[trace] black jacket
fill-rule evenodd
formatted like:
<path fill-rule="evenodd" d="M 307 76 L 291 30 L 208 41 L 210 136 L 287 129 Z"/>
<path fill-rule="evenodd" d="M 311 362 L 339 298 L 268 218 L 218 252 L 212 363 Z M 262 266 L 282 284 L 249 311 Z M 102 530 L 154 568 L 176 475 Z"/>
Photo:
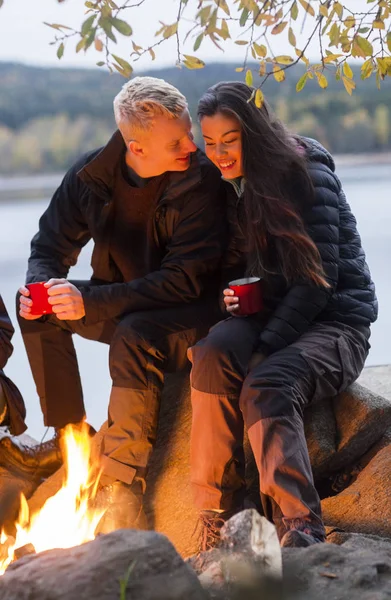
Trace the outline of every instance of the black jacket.
<path fill-rule="evenodd" d="M 154 238 L 163 255 L 160 269 L 136 280 L 124 282 L 110 256 L 109 247 L 113 229 L 113 189 L 117 171 L 121 165 L 125 149 L 121 134 L 117 131 L 105 147 L 82 157 L 67 173 L 40 220 L 38 233 L 33 237 L 27 275 L 27 282 L 47 280 L 52 277 L 66 277 L 70 267 L 74 265 L 83 246 L 92 238 L 94 242 L 91 264 L 93 271 L 92 279 L 105 283 L 82 288 L 87 325 L 134 311 L 168 307 L 197 300 L 215 289 L 215 274 L 219 266 L 225 242 L 225 223 L 223 215 L 224 192 L 219 172 L 200 150 L 192 155 L 190 168 L 184 172 L 170 172 L 166 187 L 157 203 L 154 216 Z"/>
<path fill-rule="evenodd" d="M 314 201 L 302 215 L 306 230 L 318 248 L 322 260 L 325 276 L 331 288 L 322 288 L 311 284 L 301 283 L 288 287 L 281 275 L 268 276 L 264 282 L 265 292 L 265 302 L 268 315 L 260 338 L 258 350 L 267 354 L 277 351 L 296 341 L 309 327 L 313 321 L 336 321 L 355 327 L 365 329 L 376 320 L 378 307 L 374 287 L 366 261 L 356 223 L 338 178 L 334 173 L 335 167 L 332 157 L 317 141 L 303 138 L 306 149 L 308 170 L 315 190 Z M 231 229 L 235 231 L 226 260 L 228 266 L 236 264 L 235 268 L 231 273 L 231 278 L 243 276 L 243 255 L 241 249 L 245 241 L 234 221 L 241 221 L 241 215 L 233 212 L 232 191 L 231 193 L 229 217 Z M 242 261 L 242 275 L 237 269 Z"/>

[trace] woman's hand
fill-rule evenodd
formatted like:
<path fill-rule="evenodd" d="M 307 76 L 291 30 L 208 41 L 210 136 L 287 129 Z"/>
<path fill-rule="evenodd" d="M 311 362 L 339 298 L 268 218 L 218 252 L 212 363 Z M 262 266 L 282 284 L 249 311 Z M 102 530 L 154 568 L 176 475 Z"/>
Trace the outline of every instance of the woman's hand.
<path fill-rule="evenodd" d="M 225 288 L 223 292 L 224 298 L 224 302 L 227 312 L 235 316 L 235 311 L 239 310 L 239 298 L 233 294 L 235 294 L 235 293 L 232 289 L 228 288 Z"/>

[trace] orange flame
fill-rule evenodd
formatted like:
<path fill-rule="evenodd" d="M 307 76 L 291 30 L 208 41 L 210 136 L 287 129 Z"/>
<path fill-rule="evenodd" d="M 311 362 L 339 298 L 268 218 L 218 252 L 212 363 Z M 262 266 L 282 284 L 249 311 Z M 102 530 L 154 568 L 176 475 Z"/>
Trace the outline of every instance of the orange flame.
<path fill-rule="evenodd" d="M 7 567 L 15 558 L 14 554 L 16 550 L 28 544 L 32 544 L 37 552 L 55 548 L 69 548 L 94 539 L 94 533 L 97 525 L 105 511 L 91 507 L 91 501 L 95 496 L 100 474 L 96 478 L 96 473 L 91 467 L 91 445 L 86 426 L 79 430 L 70 425 L 66 428 L 64 436 L 64 449 L 65 475 L 62 487 L 55 495 L 49 498 L 38 512 L 30 516 L 27 502 L 25 496 L 21 493 L 21 505 L 18 519 L 16 525 L 16 539 L 9 537 L 2 531 L 0 537 L 3 556 L 0 560 L 0 575 L 2 575 Z"/>

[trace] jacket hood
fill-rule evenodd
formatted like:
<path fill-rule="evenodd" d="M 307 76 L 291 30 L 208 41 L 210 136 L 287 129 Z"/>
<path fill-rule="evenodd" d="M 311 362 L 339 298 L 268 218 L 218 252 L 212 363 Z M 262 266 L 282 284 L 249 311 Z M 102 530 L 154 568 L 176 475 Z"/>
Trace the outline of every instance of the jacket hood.
<path fill-rule="evenodd" d="M 118 166 L 123 158 L 126 148 L 121 134 L 118 129 L 105 146 L 85 156 L 80 169 L 77 174 L 82 181 L 91 189 L 100 196 L 104 197 L 109 202 L 111 198 L 111 193 L 114 187 Z M 212 164 L 201 150 L 197 148 L 197 151 L 191 154 L 191 159 L 189 168 L 185 171 L 169 172 L 169 179 L 167 188 L 163 196 L 162 200 L 167 200 L 175 198 L 193 188 L 201 181 L 202 175 L 202 167 L 207 161 L 210 165 Z"/>
<path fill-rule="evenodd" d="M 318 141 L 311 138 L 301 137 L 301 139 L 305 147 L 306 151 L 306 155 L 309 160 L 313 162 L 318 162 L 323 164 L 330 168 L 331 171 L 335 172 L 335 164 L 333 159 L 331 155 Z"/>

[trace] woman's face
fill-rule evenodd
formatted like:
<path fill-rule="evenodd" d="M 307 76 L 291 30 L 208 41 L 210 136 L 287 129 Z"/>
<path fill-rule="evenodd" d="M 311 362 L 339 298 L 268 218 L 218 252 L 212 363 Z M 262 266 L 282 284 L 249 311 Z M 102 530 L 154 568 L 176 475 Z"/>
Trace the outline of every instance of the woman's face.
<path fill-rule="evenodd" d="M 201 128 L 205 144 L 205 152 L 208 157 L 220 170 L 223 176 L 227 179 L 233 179 L 243 175 L 242 168 L 242 154 L 241 127 L 237 117 L 218 113 L 212 116 L 204 116 L 201 121 Z"/>

